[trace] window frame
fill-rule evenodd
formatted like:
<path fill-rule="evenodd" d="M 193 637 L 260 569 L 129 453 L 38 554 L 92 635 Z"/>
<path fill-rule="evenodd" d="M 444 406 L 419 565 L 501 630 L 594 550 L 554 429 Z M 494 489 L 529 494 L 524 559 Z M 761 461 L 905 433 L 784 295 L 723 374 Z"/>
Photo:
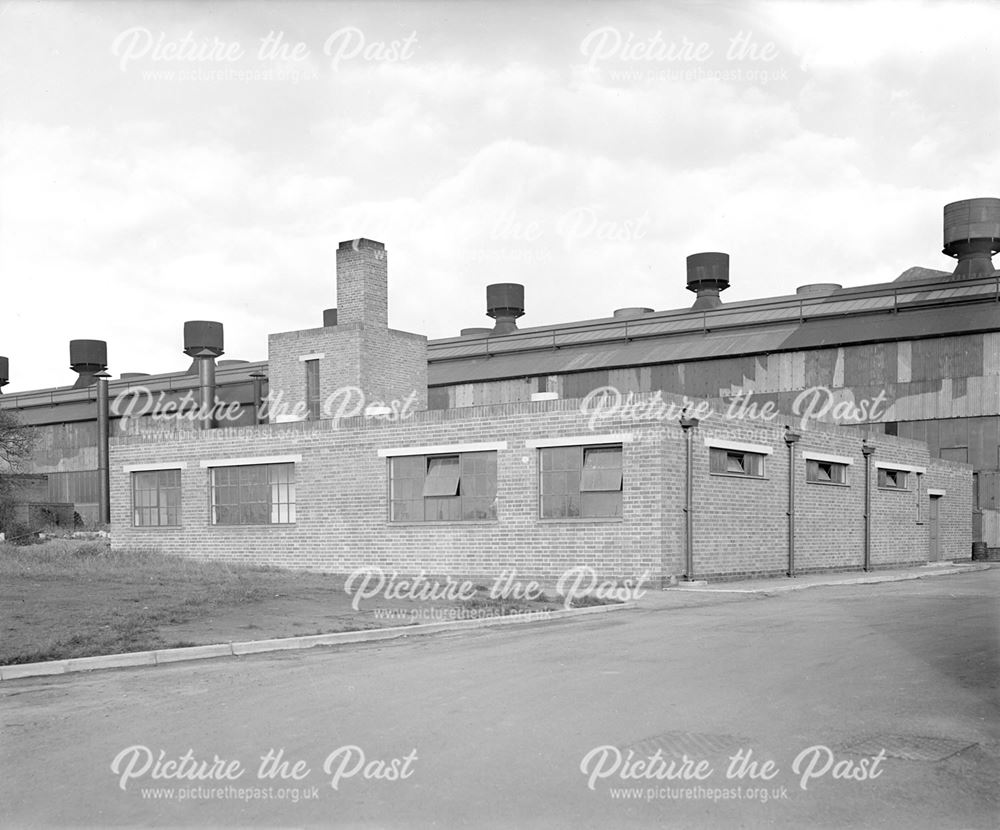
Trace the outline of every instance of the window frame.
<path fill-rule="evenodd" d="M 561 522 L 566 521 L 621 521 L 623 517 L 624 501 L 624 442 L 557 444 L 537 447 L 537 468 L 538 520 L 543 521 Z M 580 462 L 564 469 L 559 467 L 546 469 L 546 453 L 557 454 L 565 458 L 571 451 Z M 546 494 L 546 474 L 550 475 L 552 481 L 557 481 L 560 476 L 567 480 L 579 473 L 579 484 L 575 489 L 551 490 Z M 617 493 L 616 510 L 612 513 L 587 511 L 586 505 L 606 500 L 609 493 Z M 546 515 L 546 498 L 561 499 L 563 508 L 559 515 Z M 616 451 L 619 464 L 610 466 L 600 465 L 595 462 L 607 451 Z M 575 495 L 578 513 L 574 516 L 570 511 Z M 588 467 L 588 459 L 594 459 L 595 463 Z M 609 483 L 607 475 L 601 474 L 611 472 Z M 613 484 L 617 477 L 617 489 Z"/>
<path fill-rule="evenodd" d="M 181 468 L 174 466 L 155 469 L 129 470 L 130 479 L 132 528 L 144 528 L 181 527 L 183 482 Z M 155 505 L 137 505 L 138 477 L 156 475 L 155 487 L 141 488 L 142 492 L 155 493 Z M 155 511 L 157 521 L 147 523 L 137 521 L 140 511 Z M 168 504 L 164 505 L 161 493 L 176 491 L 176 504 L 172 506 Z M 161 485 L 161 478 L 164 473 L 175 474 L 177 483 L 174 485 Z M 163 510 L 167 511 L 168 522 L 160 521 Z M 177 521 L 169 522 L 170 512 L 174 513 Z"/>
<path fill-rule="evenodd" d="M 247 463 L 206 464 L 208 471 L 208 493 L 209 527 L 250 527 L 293 526 L 297 523 L 296 488 L 296 462 L 291 460 L 257 461 L 246 459 Z M 254 506 L 268 504 L 270 509 L 264 522 L 245 520 Z M 267 482 L 241 481 L 241 476 L 246 476 L 249 469 L 266 470 Z M 268 501 L 243 498 L 243 493 L 252 488 L 268 489 Z M 219 503 L 217 496 L 218 491 L 235 489 L 236 501 Z M 235 510 L 238 521 L 220 521 L 219 507 Z M 218 479 L 224 473 L 231 478 L 234 474 L 235 470 L 236 482 L 219 483 Z M 286 471 L 289 475 L 283 480 L 274 474 Z M 277 510 L 278 520 L 272 520 Z"/>
<path fill-rule="evenodd" d="M 306 414 L 307 420 L 319 420 L 321 416 L 320 371 L 320 359 L 316 357 L 309 357 L 302 360 L 305 372 L 305 392 Z"/>
<path fill-rule="evenodd" d="M 747 449 L 718 446 L 709 446 L 709 473 L 714 476 L 731 477 L 745 479 L 761 480 L 766 478 L 765 460 L 768 454 Z M 754 466 L 759 465 L 759 472 L 746 472 L 746 462 L 747 458 L 754 459 Z M 721 453 L 725 455 L 725 470 L 719 470 L 713 469 Z M 741 461 L 736 462 L 742 466 L 743 471 L 730 469 L 731 462 L 735 456 L 742 457 Z"/>
<path fill-rule="evenodd" d="M 462 449 L 426 448 L 438 452 L 386 454 L 387 468 L 387 522 L 391 525 L 494 523 L 498 521 L 499 453 L 495 447 Z M 421 504 L 419 517 L 415 515 L 414 505 Z M 485 479 L 485 493 L 478 490 Z M 401 516 L 398 511 L 405 509 L 407 515 Z M 418 467 L 421 474 L 413 474 Z M 477 462 L 486 466 L 485 471 Z"/>
<path fill-rule="evenodd" d="M 824 459 L 805 457 L 806 465 L 806 482 L 810 484 L 816 484 L 826 486 L 833 486 L 844 487 L 849 486 L 847 479 L 848 465 L 847 463 Z M 820 468 L 825 466 L 830 467 L 830 478 L 825 480 L 811 474 L 814 469 L 818 472 Z M 839 470 L 842 475 L 841 480 L 837 480 L 833 477 L 832 473 L 834 469 Z"/>
<path fill-rule="evenodd" d="M 910 492 L 909 475 L 911 471 L 897 468 L 879 466 L 876 472 L 876 483 L 878 489 L 899 492 Z M 890 474 L 894 477 L 892 485 L 884 482 L 889 479 Z M 903 476 L 900 483 L 899 476 Z"/>

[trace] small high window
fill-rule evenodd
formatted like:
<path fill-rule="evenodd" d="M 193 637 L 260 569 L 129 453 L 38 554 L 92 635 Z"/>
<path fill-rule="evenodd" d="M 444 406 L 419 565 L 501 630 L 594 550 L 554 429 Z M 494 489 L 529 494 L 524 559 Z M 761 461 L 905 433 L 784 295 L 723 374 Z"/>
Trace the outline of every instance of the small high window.
<path fill-rule="evenodd" d="M 728 475 L 759 478 L 763 477 L 764 463 L 764 454 L 747 451 L 710 447 L 710 473 L 717 475 Z"/>
<path fill-rule="evenodd" d="M 907 490 L 907 472 L 902 470 L 878 468 L 878 487 L 884 489 Z"/>
<path fill-rule="evenodd" d="M 847 465 L 841 463 L 809 459 L 806 468 L 808 482 L 822 484 L 837 484 L 842 485 L 846 484 Z"/>

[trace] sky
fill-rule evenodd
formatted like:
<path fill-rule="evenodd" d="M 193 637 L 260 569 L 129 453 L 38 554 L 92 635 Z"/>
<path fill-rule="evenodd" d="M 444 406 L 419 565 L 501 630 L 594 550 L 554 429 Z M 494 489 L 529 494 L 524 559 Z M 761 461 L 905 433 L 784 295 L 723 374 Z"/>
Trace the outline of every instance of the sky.
<path fill-rule="evenodd" d="M 1000 66 L 996 49 L 1000 4 L 988 2 L 391 2 L 0 2 L 0 353 L 11 361 L 8 393 L 72 384 L 67 341 L 78 338 L 107 340 L 110 373 L 183 371 L 182 322 L 198 318 L 224 322 L 227 359 L 266 360 L 268 333 L 321 326 L 323 309 L 336 306 L 335 251 L 340 241 L 364 236 L 384 242 L 388 252 L 390 326 L 440 339 L 485 324 L 485 286 L 498 281 L 524 283 L 527 309 L 521 327 L 606 317 L 619 307 L 685 308 L 695 299 L 685 288 L 685 256 L 704 250 L 731 254 L 731 285 L 723 301 L 789 294 L 805 283 L 832 282 L 848 286 L 890 281 L 912 265 L 952 270 L 941 251 L 942 207 L 953 200 L 1000 195 Z"/>

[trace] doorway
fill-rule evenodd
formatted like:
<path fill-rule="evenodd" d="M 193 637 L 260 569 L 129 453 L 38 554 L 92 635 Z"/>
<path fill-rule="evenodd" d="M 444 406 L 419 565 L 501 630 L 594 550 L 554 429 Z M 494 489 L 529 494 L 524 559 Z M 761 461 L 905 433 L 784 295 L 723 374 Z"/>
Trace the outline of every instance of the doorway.
<path fill-rule="evenodd" d="M 939 511 L 940 496 L 931 495 L 929 499 L 929 512 L 928 516 L 929 534 L 929 548 L 928 561 L 933 562 L 940 561 Z"/>

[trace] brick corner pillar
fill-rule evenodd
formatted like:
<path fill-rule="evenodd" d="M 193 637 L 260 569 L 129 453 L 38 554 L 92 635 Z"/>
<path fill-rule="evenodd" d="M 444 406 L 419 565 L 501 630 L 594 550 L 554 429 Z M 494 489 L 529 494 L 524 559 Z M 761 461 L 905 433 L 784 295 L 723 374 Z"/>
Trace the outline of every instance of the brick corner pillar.
<path fill-rule="evenodd" d="M 388 325 L 387 304 L 387 267 L 385 246 L 380 242 L 362 238 L 340 242 L 337 252 L 337 322 L 340 327 L 358 323 L 367 328 L 386 329 Z"/>

